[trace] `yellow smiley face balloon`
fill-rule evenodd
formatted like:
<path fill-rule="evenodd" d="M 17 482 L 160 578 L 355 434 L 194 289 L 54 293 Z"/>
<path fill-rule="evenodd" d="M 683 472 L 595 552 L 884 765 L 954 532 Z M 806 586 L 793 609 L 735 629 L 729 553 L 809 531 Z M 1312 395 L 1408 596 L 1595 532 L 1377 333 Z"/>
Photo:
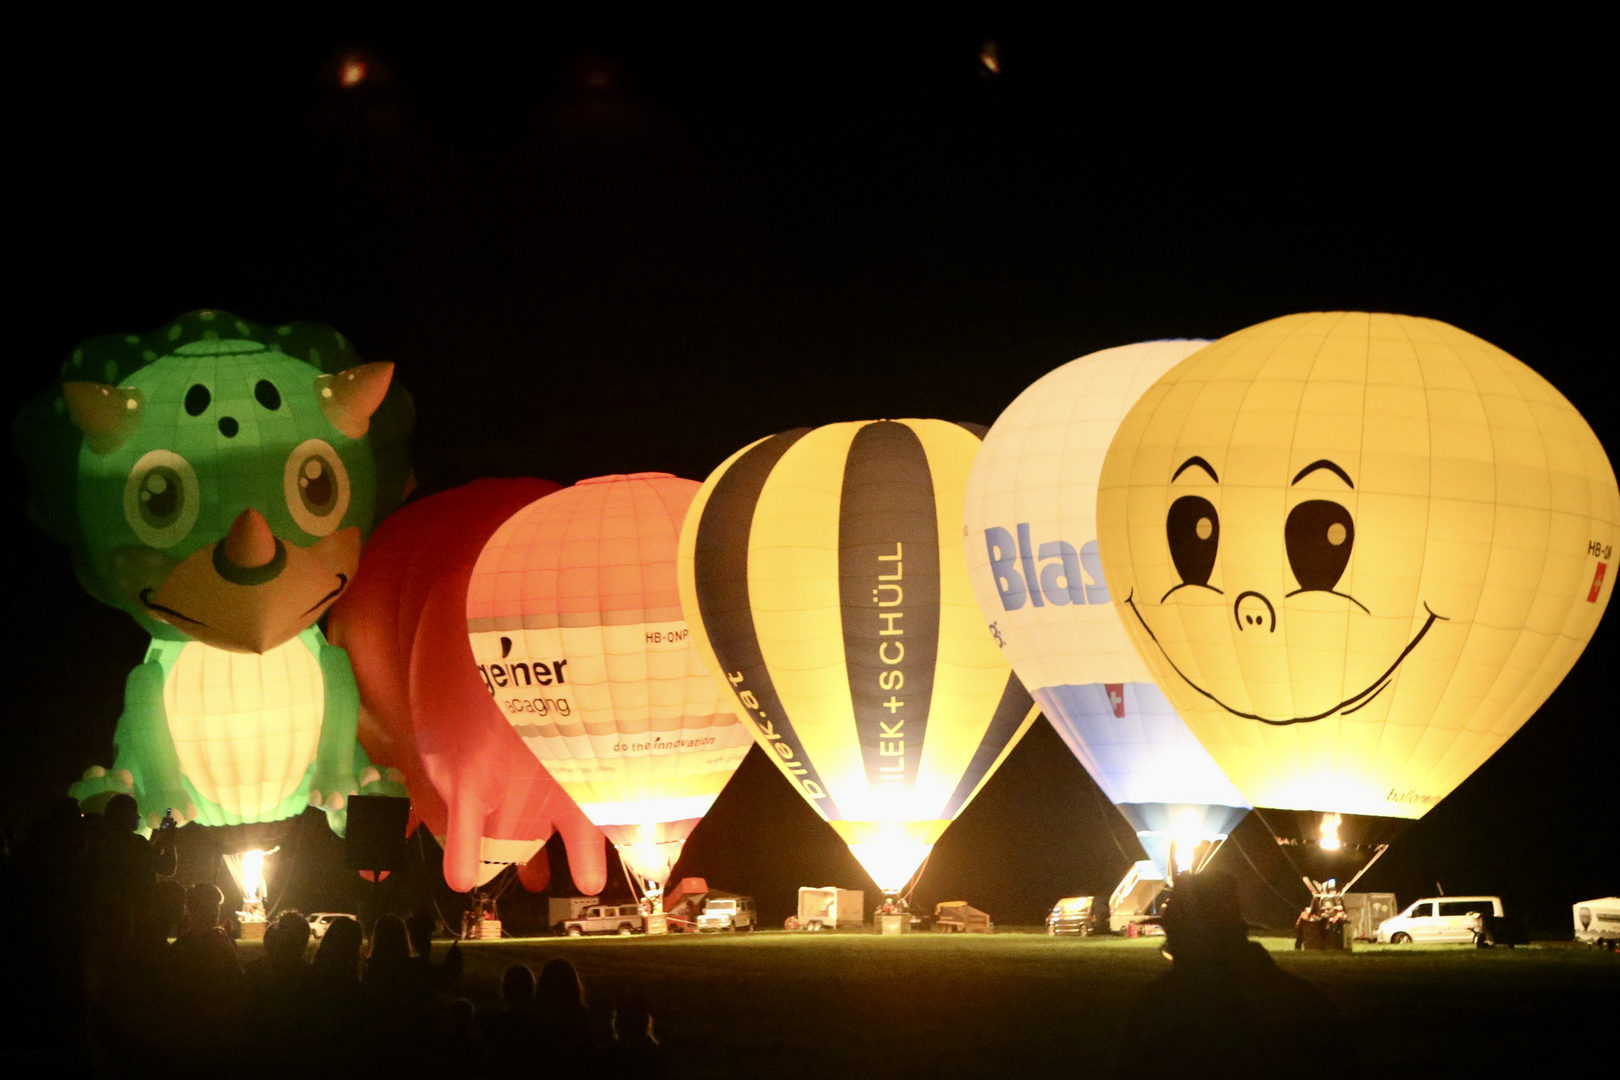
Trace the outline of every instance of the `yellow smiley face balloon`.
<path fill-rule="evenodd" d="M 1222 338 L 1173 367 L 1130 409 L 1106 455 L 1098 495 L 1099 542 L 1105 574 L 1133 642 L 1172 704 L 1238 788 L 1257 807 L 1415 820 L 1446 796 L 1520 727 L 1568 672 L 1598 624 L 1612 591 L 1620 502 L 1613 470 L 1594 432 L 1556 388 L 1503 350 L 1443 322 L 1381 313 L 1313 313 L 1275 319 Z"/>

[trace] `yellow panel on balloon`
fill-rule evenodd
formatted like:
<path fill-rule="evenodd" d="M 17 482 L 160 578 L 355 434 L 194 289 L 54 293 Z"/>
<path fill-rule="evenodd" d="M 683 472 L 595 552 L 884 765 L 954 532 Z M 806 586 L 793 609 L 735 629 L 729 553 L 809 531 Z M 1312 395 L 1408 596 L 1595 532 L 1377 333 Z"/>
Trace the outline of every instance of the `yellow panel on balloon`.
<path fill-rule="evenodd" d="M 1097 501 L 1103 568 L 1131 638 L 1173 705 L 1244 795 L 1259 807 L 1420 818 L 1507 740 L 1547 698 L 1589 641 L 1611 596 L 1620 506 L 1614 473 L 1592 429 L 1552 385 L 1507 352 L 1443 322 L 1402 316 L 1340 312 L 1289 316 L 1248 328 L 1212 344 L 1167 372 L 1126 415 L 1105 459 Z"/>

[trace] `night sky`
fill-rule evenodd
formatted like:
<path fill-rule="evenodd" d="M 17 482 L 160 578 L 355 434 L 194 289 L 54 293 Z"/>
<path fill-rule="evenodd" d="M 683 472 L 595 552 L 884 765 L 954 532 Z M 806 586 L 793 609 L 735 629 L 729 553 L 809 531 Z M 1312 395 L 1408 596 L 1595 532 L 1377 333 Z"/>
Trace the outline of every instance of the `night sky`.
<path fill-rule="evenodd" d="M 287 26 L 269 36 L 215 28 L 110 27 L 98 40 L 66 26 L 10 59 L 13 304 L 5 412 L 48 384 L 66 353 L 91 334 L 155 328 L 184 310 L 217 306 L 264 324 L 302 318 L 339 327 L 367 359 L 392 359 L 419 408 L 412 455 L 423 494 L 486 476 L 536 475 L 567 483 L 596 474 L 659 470 L 699 480 L 745 442 L 791 427 L 885 416 L 990 422 L 1029 382 L 1076 355 L 1147 338 L 1219 336 L 1278 314 L 1345 307 L 1439 317 L 1500 345 L 1551 380 L 1584 414 L 1615 459 L 1612 195 L 1597 65 L 1572 52 L 1554 69 L 1523 63 L 1535 35 L 1478 46 L 1431 34 L 1344 30 L 1273 50 L 987 24 L 894 34 L 828 24 L 787 33 L 628 30 L 596 35 L 494 25 L 422 26 L 411 32 Z M 1568 904 L 1620 889 L 1612 846 L 1615 617 L 1611 614 L 1562 686 L 1517 737 L 1400 841 L 1362 884 L 1410 899 L 1433 891 L 1498 893 L 1548 931 L 1568 927 Z M 0 823 L 20 829 L 88 763 L 108 763 L 124 679 L 145 644 L 134 621 L 79 592 L 63 553 L 23 518 L 19 466 L 6 516 L 13 628 Z M 1133 837 L 1043 721 L 940 843 L 917 896 L 968 899 L 1005 923 L 1037 921 L 1058 895 L 1108 892 L 1135 854 Z M 755 750 L 690 843 L 682 870 L 760 897 L 768 916 L 800 884 L 867 885 L 847 851 Z M 1305 895 L 1253 821 L 1219 860 L 1243 881 L 1251 919 L 1290 921 Z M 339 86 L 348 57 L 368 65 L 359 86 Z M 1000 74 L 979 58 L 993 38 Z"/>

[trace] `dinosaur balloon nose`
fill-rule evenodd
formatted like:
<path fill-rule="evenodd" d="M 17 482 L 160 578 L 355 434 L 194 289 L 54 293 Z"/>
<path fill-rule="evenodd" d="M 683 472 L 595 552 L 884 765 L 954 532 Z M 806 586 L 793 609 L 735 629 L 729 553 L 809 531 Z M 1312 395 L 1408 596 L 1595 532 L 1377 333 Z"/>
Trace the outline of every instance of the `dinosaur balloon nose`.
<path fill-rule="evenodd" d="M 250 507 L 242 512 L 233 523 L 223 544 L 223 552 L 225 559 L 235 566 L 245 569 L 253 569 L 269 565 L 275 557 L 277 551 L 275 538 L 265 518 L 256 510 Z"/>

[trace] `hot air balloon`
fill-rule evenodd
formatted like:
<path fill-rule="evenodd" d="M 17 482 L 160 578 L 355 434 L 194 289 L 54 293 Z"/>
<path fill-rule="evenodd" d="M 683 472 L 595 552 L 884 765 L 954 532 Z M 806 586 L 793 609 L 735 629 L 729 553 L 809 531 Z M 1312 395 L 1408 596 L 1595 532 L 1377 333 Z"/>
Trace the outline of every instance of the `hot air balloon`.
<path fill-rule="evenodd" d="M 681 524 L 699 484 L 659 472 L 593 478 L 540 499 L 514 514 L 493 533 L 478 559 L 468 590 L 464 617 L 478 672 L 512 730 L 613 843 L 655 906 L 686 839 L 739 765 L 752 742 L 693 647 L 676 586 L 675 555 Z"/>
<path fill-rule="evenodd" d="M 1613 470 L 1591 428 L 1551 384 L 1501 349 L 1450 325 L 1415 317 L 1342 312 L 1292 315 L 1239 331 L 1194 354 L 1160 378 L 1126 415 L 1105 459 L 1097 500 L 1101 553 L 1113 600 L 1140 653 L 1178 713 L 1278 835 L 1308 856 L 1373 850 L 1443 799 L 1525 722 L 1574 664 L 1609 602 L 1620 507 Z"/>
<path fill-rule="evenodd" d="M 406 496 L 410 477 L 404 446 L 412 415 L 409 397 L 392 382 L 392 364 L 362 362 L 342 334 L 314 323 L 261 327 L 223 311 L 198 311 L 147 334 L 110 335 L 86 341 L 64 363 L 58 383 L 26 407 L 16 428 L 29 475 L 31 517 L 71 549 L 80 582 L 97 598 L 128 613 L 152 636 L 143 660 L 129 672 L 112 769 L 92 767 L 71 791 L 89 809 L 120 793 L 132 794 L 148 828 L 165 818 L 223 827 L 279 821 L 318 805 L 341 834 L 348 795 L 399 789 L 370 764 L 356 742 L 356 693 L 348 659 L 324 638 L 317 622 L 348 587 L 372 523 Z"/>
<path fill-rule="evenodd" d="M 525 886 L 534 891 L 546 886 L 550 868 L 543 846 L 555 829 L 565 838 L 574 883 L 590 896 L 600 892 L 606 881 L 606 853 L 600 833 L 530 753 L 497 704 L 474 659 L 464 630 L 468 585 L 480 552 L 504 521 L 558 486 L 542 479 L 482 480 L 407 504 L 381 525 L 368 545 L 353 586 L 332 611 L 328 630 L 351 657 L 360 694 L 360 740 L 374 759 L 405 772 L 411 796 L 410 830 L 423 822 L 444 847 L 444 877 L 453 890 L 471 891 L 514 863 Z"/>
<path fill-rule="evenodd" d="M 1015 671 L 1059 734 L 1130 823 L 1160 872 L 1192 869 L 1208 859 L 1248 809 L 1245 801 L 1167 702 L 1129 640 L 1112 604 L 1098 549 L 1095 511 L 1097 483 L 1106 449 L 1126 411 L 1159 376 L 1208 343 L 1200 341 L 1157 341 L 1103 350 L 1064 364 L 1023 391 L 989 430 L 969 477 L 964 517 L 967 566 L 979 607 Z"/>
<path fill-rule="evenodd" d="M 965 574 L 960 527 L 964 489 L 980 436 L 963 426 L 933 419 L 838 424 L 765 438 L 734 454 L 707 479 L 687 518 L 681 541 L 681 594 L 695 640 L 761 746 L 814 809 L 830 823 L 880 888 L 891 895 L 903 890 L 944 830 L 981 788 L 1037 716 L 1032 703 L 984 625 Z"/>

